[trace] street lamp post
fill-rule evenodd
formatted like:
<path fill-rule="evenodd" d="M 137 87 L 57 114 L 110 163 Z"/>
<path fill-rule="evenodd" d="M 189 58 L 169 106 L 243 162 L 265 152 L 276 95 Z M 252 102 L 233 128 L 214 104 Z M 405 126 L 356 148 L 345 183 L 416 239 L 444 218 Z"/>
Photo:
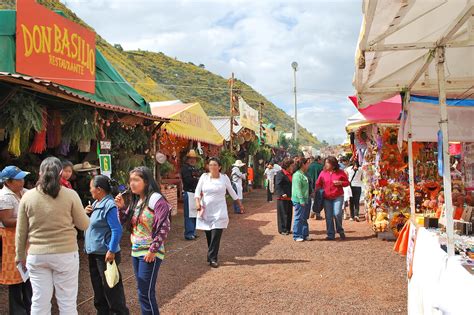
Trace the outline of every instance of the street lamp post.
<path fill-rule="evenodd" d="M 298 64 L 295 60 L 291 65 L 294 71 L 294 140 L 297 141 L 298 134 L 297 115 L 297 99 L 296 80 L 296 73 L 298 69 Z"/>

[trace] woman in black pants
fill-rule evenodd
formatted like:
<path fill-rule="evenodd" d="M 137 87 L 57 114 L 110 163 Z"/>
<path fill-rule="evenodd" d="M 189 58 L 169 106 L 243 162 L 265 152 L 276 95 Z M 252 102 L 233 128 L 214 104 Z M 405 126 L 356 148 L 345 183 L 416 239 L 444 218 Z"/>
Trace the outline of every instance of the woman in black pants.
<path fill-rule="evenodd" d="M 293 207 L 291 199 L 292 186 L 291 179 L 292 181 L 292 176 L 291 172 L 293 163 L 292 159 L 287 158 L 281 163 L 282 170 L 277 173 L 275 179 L 275 194 L 277 197 L 277 210 L 278 232 L 283 235 L 289 235 L 291 231 L 292 215 L 292 211 Z"/>
<path fill-rule="evenodd" d="M 360 221 L 359 216 L 360 201 L 362 189 L 362 171 L 359 167 L 359 163 L 356 159 L 351 166 L 346 169 L 350 183 L 352 193 L 352 197 L 350 199 L 350 213 L 351 217 L 350 220 L 354 220 L 358 222 Z"/>

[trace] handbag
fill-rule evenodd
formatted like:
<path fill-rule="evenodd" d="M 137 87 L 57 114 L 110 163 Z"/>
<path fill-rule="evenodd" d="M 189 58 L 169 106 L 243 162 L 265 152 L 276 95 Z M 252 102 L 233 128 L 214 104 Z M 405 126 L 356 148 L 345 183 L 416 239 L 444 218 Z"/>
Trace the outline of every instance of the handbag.
<path fill-rule="evenodd" d="M 105 275 L 106 281 L 109 287 L 109 288 L 113 288 L 119 281 L 120 279 L 120 275 L 119 270 L 116 264 L 115 260 L 111 263 L 107 262 L 107 267 L 104 273 Z"/>

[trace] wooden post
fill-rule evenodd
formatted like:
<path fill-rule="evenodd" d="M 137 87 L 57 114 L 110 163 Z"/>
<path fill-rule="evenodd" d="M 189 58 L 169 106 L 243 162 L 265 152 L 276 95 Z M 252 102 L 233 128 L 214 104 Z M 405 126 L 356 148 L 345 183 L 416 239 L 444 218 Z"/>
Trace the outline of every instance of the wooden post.
<path fill-rule="evenodd" d="M 234 108 L 233 95 L 234 75 L 234 74 L 233 72 L 231 77 L 230 84 L 230 133 L 229 137 L 230 143 L 230 152 L 233 152 L 233 114 Z"/>
<path fill-rule="evenodd" d="M 260 125 L 259 131 L 259 135 L 260 139 L 262 139 L 263 133 L 263 107 L 264 103 L 262 102 L 260 102 L 259 107 L 259 127 Z"/>
<path fill-rule="evenodd" d="M 443 154 L 443 178 L 444 188 L 446 225 L 446 229 L 448 241 L 447 248 L 448 256 L 454 256 L 455 253 L 454 248 L 454 224 L 453 215 L 452 194 L 451 179 L 450 160 L 449 145 L 448 122 L 448 113 L 446 101 L 445 76 L 445 47 L 438 47 L 436 51 L 437 62 L 436 65 L 438 77 L 439 98 L 440 114 L 440 127 L 443 138 L 443 152 L 438 152 L 438 154 Z"/>

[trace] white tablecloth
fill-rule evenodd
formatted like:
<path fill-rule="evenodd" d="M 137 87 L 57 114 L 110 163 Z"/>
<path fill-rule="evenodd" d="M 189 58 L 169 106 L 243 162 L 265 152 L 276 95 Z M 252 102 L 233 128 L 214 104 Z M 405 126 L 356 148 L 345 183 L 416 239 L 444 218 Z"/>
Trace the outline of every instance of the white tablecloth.
<path fill-rule="evenodd" d="M 424 314 L 474 314 L 470 301 L 472 300 L 472 295 L 474 291 L 474 277 L 461 265 L 459 256 L 448 258 L 448 255 L 440 247 L 437 234 L 423 228 L 419 228 L 417 235 L 413 263 L 413 275 L 408 284 L 408 313 L 413 315 Z"/>

